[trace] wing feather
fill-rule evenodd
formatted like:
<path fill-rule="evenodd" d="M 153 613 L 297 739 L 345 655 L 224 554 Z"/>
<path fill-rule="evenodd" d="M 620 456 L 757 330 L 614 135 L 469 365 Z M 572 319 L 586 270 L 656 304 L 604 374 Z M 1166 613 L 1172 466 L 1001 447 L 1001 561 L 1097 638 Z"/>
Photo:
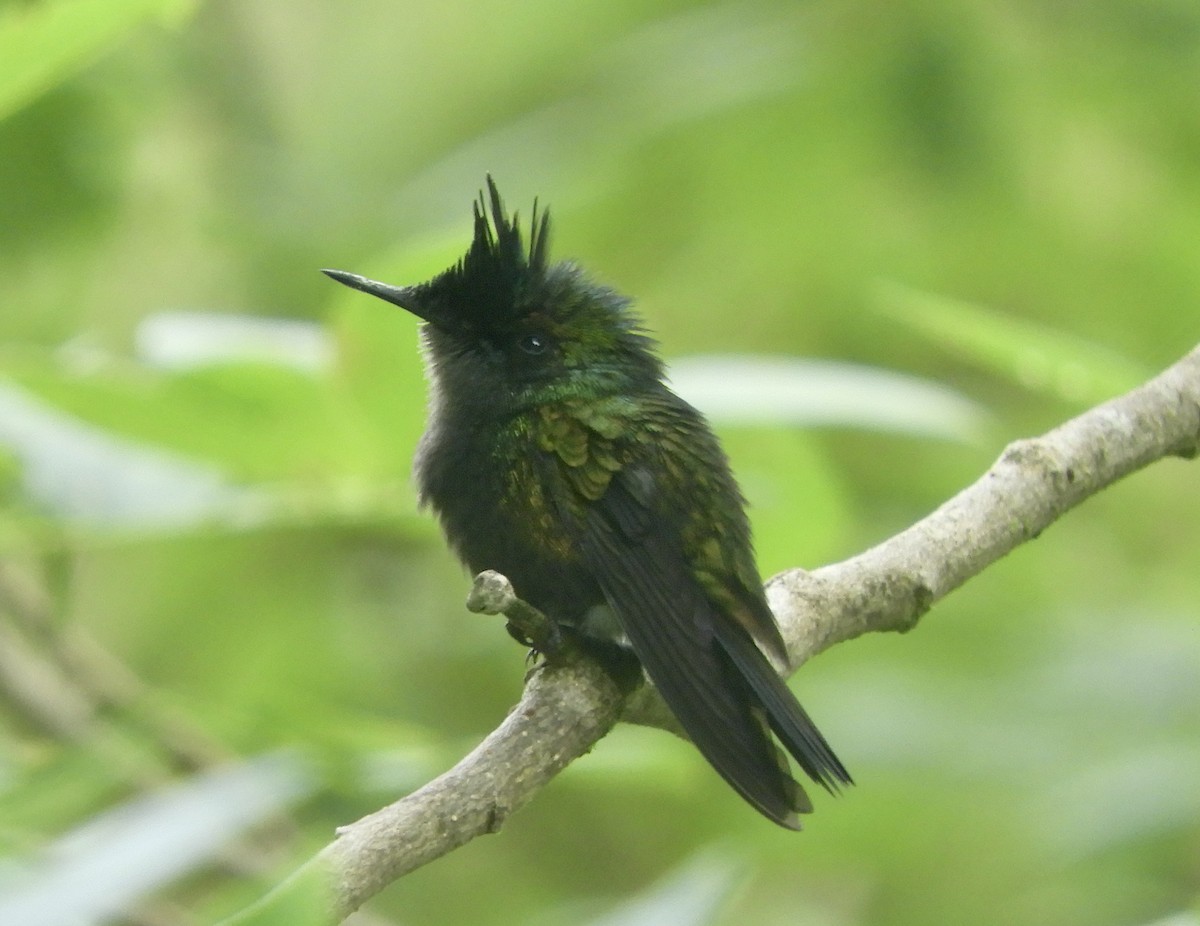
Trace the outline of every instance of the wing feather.
<path fill-rule="evenodd" d="M 607 422 L 623 420 L 616 412 L 606 418 L 593 404 L 566 404 L 541 410 L 540 446 L 547 451 L 545 477 L 561 486 L 551 497 L 564 500 L 563 519 L 578 524 L 582 559 L 645 670 L 699 750 L 728 783 L 762 813 L 784 826 L 799 828 L 797 815 L 813 809 L 771 732 L 812 779 L 833 792 L 852 779 L 759 647 L 783 657 L 783 642 L 762 591 L 753 556 L 742 499 L 714 437 L 695 410 L 665 390 L 662 394 L 645 400 L 645 417 L 636 424 L 642 435 L 634 441 Z M 716 500 L 715 509 L 696 507 L 696 499 Z M 654 474 L 660 472 L 671 476 L 660 486 Z"/>
<path fill-rule="evenodd" d="M 771 728 L 808 776 L 831 792 L 836 793 L 841 785 L 853 783 L 851 777 L 806 712 L 763 654 L 740 626 L 729 622 L 718 621 L 715 626 L 721 646 L 753 690 L 763 706 Z"/>
<path fill-rule="evenodd" d="M 582 552 L 645 670 L 700 751 L 732 787 L 768 817 L 792 828 L 799 827 L 795 814 L 812 810 L 806 795 L 792 779 L 767 730 L 768 721 L 719 641 L 715 627 L 723 620 L 692 575 L 675 538 L 646 518 L 646 513 L 620 480 L 616 480 L 589 511 Z"/>

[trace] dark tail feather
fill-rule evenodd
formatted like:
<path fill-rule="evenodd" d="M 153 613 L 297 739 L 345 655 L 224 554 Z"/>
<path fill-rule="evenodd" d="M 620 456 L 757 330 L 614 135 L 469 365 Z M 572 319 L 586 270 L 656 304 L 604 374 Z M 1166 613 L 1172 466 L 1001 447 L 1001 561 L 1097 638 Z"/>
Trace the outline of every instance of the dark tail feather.
<path fill-rule="evenodd" d="M 770 734 L 774 723 L 766 709 L 758 706 L 759 698 L 742 673 L 711 639 L 706 645 L 691 637 L 665 632 L 662 621 L 627 623 L 633 645 L 645 670 L 700 752 L 729 785 L 765 816 L 783 827 L 797 830 L 801 828 L 797 814 L 813 811 L 807 795 L 793 778 L 787 760 Z"/>
<path fill-rule="evenodd" d="M 761 706 L 770 727 L 807 775 L 831 793 L 837 794 L 843 785 L 853 784 L 852 778 L 800 704 L 766 657 L 741 627 L 728 622 L 717 622 L 714 628 L 719 643 Z"/>
<path fill-rule="evenodd" d="M 782 826 L 799 830 L 798 814 L 812 811 L 812 804 L 795 778 L 771 731 L 811 777 L 832 790 L 851 779 L 748 633 L 716 608 L 682 555 L 674 534 L 664 533 L 622 482 L 616 481 L 590 511 L 580 550 L 645 670 L 688 735 L 715 770 L 758 811 Z"/>

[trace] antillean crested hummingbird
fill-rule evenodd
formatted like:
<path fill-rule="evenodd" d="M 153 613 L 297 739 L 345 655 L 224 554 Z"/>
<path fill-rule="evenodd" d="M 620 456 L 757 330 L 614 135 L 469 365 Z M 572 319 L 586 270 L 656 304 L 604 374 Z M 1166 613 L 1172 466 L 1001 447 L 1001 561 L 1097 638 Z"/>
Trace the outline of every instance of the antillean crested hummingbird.
<path fill-rule="evenodd" d="M 434 510 L 453 549 L 471 571 L 496 570 L 510 579 L 516 593 L 589 647 L 630 649 L 703 756 L 746 801 L 779 825 L 799 829 L 798 814 L 813 810 L 776 740 L 812 780 L 834 793 L 851 777 L 772 665 L 787 666 L 787 653 L 756 568 L 745 504 L 720 445 L 702 415 L 664 385 L 664 366 L 626 298 L 592 281 L 574 263 L 548 261 L 549 213 L 533 207 L 527 248 L 516 214 L 509 218 L 491 176 L 474 207 L 474 239 L 462 260 L 428 282 L 400 288 L 341 271 L 323 271 L 338 282 L 402 307 L 421 319 L 431 391 L 427 428 L 418 449 L 415 468 L 421 501 Z"/>

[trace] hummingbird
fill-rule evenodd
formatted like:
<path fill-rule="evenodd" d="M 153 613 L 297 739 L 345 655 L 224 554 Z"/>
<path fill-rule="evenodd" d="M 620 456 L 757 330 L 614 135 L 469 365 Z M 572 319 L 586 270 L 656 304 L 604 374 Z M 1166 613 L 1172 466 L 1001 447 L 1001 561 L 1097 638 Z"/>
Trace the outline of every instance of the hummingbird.
<path fill-rule="evenodd" d="M 435 512 L 451 547 L 472 573 L 495 569 L 509 579 L 519 597 L 539 610 L 587 649 L 630 651 L 700 752 L 731 787 L 764 816 L 785 828 L 800 829 L 798 814 L 812 812 L 812 802 L 792 774 L 784 749 L 813 781 L 833 793 L 853 780 L 779 674 L 788 657 L 756 566 L 745 503 L 720 444 L 701 413 L 669 389 L 655 344 L 625 296 L 590 279 L 576 263 L 549 261 L 550 215 L 533 203 L 527 247 L 517 213 L 509 217 L 490 174 L 474 206 L 473 238 L 463 259 L 427 282 L 401 288 L 335 269 L 322 272 L 347 286 L 397 305 L 420 319 L 429 386 L 428 421 L 413 463 L 420 501 Z"/>

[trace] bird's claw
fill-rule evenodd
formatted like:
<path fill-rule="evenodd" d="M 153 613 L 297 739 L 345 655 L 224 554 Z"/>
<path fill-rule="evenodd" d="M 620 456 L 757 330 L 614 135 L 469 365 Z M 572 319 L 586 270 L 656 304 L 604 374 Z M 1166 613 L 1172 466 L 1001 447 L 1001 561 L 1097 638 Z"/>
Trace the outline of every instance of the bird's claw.
<path fill-rule="evenodd" d="M 551 661 L 561 656 L 566 648 L 566 638 L 561 627 L 544 613 L 518 597 L 508 579 L 498 572 L 488 570 L 476 576 L 473 587 L 467 598 L 467 608 L 475 613 L 502 614 L 507 617 L 506 630 L 516 641 L 530 648 L 526 662 L 533 662 L 539 655 Z"/>

